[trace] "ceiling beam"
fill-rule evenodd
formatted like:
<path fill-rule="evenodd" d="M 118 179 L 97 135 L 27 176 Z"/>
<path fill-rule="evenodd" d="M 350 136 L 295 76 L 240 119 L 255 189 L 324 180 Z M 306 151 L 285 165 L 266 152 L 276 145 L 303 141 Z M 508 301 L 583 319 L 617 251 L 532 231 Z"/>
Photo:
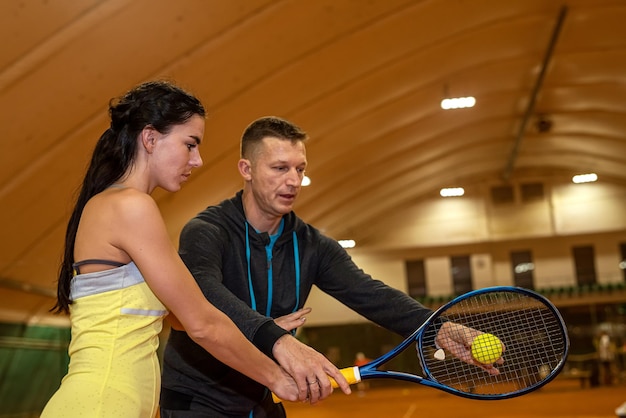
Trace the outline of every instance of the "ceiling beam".
<path fill-rule="evenodd" d="M 543 84 L 546 72 L 555 47 L 564 21 L 567 13 L 567 7 L 562 5 L 546 52 L 540 70 L 524 115 L 514 142 L 512 150 L 503 173 L 503 180 L 508 181 L 513 170 L 519 151 L 520 146 L 526 130 L 526 127 L 534 111 L 536 100 Z"/>

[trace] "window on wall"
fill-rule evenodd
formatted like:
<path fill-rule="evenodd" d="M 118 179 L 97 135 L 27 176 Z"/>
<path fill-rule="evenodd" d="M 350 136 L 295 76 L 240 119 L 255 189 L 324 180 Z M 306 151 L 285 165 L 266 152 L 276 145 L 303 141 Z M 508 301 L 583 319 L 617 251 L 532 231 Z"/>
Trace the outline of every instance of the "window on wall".
<path fill-rule="evenodd" d="M 491 198 L 494 205 L 497 205 L 514 203 L 515 199 L 515 195 L 513 187 L 509 185 L 505 185 L 503 186 L 496 186 L 491 188 Z"/>
<path fill-rule="evenodd" d="M 424 260 L 420 259 L 418 260 L 410 260 L 405 263 L 406 267 L 406 272 L 408 292 L 409 296 L 416 298 L 427 296 L 426 279 Z"/>
<path fill-rule="evenodd" d="M 511 263 L 513 271 L 514 284 L 517 286 L 529 289 L 534 289 L 534 265 L 531 251 L 513 251 L 510 256 L 511 258 Z"/>
<path fill-rule="evenodd" d="M 593 246 L 577 246 L 573 248 L 573 255 L 574 259 L 577 283 L 580 286 L 585 285 L 596 284 L 595 258 Z"/>
<path fill-rule="evenodd" d="M 626 243 L 620 243 L 620 246 L 621 260 L 619 264 L 619 268 L 622 270 L 623 276 L 623 280 L 626 281 Z"/>
<path fill-rule="evenodd" d="M 521 198 L 522 202 L 528 202 L 539 201 L 544 199 L 544 188 L 542 183 L 526 183 L 520 185 Z"/>
<path fill-rule="evenodd" d="M 470 262 L 470 256 L 451 256 L 451 274 L 453 282 L 453 289 L 455 294 L 458 295 L 468 292 L 472 290 L 472 278 Z"/>

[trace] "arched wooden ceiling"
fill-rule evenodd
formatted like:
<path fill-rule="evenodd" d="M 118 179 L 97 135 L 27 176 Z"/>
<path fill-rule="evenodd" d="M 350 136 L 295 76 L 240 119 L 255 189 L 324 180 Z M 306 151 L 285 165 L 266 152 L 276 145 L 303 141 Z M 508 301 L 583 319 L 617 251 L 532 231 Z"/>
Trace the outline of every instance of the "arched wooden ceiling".
<path fill-rule="evenodd" d="M 13 0 L 0 3 L 0 115 L 0 297 L 5 311 L 39 315 L 50 306 L 68 212 L 95 141 L 107 125 L 107 101 L 140 82 L 155 78 L 169 78 L 198 95 L 210 111 L 202 153 L 205 163 L 178 194 L 155 193 L 174 240 L 185 221 L 207 206 L 231 195 L 242 186 L 236 170 L 239 136 L 246 125 L 257 117 L 271 114 L 291 119 L 310 133 L 308 173 L 314 183 L 301 194 L 296 212 L 331 236 L 359 238 L 359 231 L 399 207 L 433 196 L 441 187 L 503 181 L 528 175 L 551 176 L 593 171 L 607 181 L 626 186 L 626 3 L 622 0 L 278 0 L 59 0 L 49 1 Z M 478 104 L 471 109 L 444 112 L 439 105 L 443 96 L 475 96 Z M 540 132 L 536 127 L 541 116 L 553 123 L 549 132 Z"/>

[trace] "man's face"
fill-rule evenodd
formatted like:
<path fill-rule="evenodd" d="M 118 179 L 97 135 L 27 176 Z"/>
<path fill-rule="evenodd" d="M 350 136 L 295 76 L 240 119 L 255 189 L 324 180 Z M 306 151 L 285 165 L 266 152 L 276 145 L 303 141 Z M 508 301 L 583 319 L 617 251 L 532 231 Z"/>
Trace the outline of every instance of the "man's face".
<path fill-rule="evenodd" d="M 270 217 L 281 217 L 291 211 L 300 190 L 307 162 L 305 144 L 301 141 L 293 142 L 272 137 L 267 137 L 262 140 L 262 145 L 252 158 L 251 163 L 251 176 L 250 185 L 255 202 L 261 212 Z"/>

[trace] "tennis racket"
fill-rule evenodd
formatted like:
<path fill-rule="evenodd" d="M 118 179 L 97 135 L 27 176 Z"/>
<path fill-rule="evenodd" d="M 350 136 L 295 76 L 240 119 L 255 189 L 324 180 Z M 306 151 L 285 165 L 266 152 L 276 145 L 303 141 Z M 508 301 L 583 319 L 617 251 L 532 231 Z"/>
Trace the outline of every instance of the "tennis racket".
<path fill-rule="evenodd" d="M 345 368 L 340 371 L 351 385 L 365 379 L 384 378 L 395 379 L 417 383 L 445 391 L 455 395 L 473 399 L 494 400 L 516 397 L 538 389 L 553 379 L 564 366 L 569 347 L 569 340 L 564 322 L 556 307 L 542 295 L 520 287 L 498 286 L 472 291 L 457 297 L 436 310 L 422 326 L 391 351 L 363 366 Z M 416 348 L 421 370 L 401 371 L 383 370 L 383 366 L 409 347 Z M 492 334 L 499 345 L 495 354 L 486 357 L 498 358 L 486 365 L 484 356 L 478 361 L 472 355 L 472 345 L 478 335 L 484 333 Z M 452 335 L 454 341 L 465 341 L 463 361 L 437 345 L 434 341 L 445 347 L 449 346 L 444 340 Z M 447 331 L 438 334 L 445 326 Z M 337 387 L 336 382 L 332 381 L 333 386 Z"/>

